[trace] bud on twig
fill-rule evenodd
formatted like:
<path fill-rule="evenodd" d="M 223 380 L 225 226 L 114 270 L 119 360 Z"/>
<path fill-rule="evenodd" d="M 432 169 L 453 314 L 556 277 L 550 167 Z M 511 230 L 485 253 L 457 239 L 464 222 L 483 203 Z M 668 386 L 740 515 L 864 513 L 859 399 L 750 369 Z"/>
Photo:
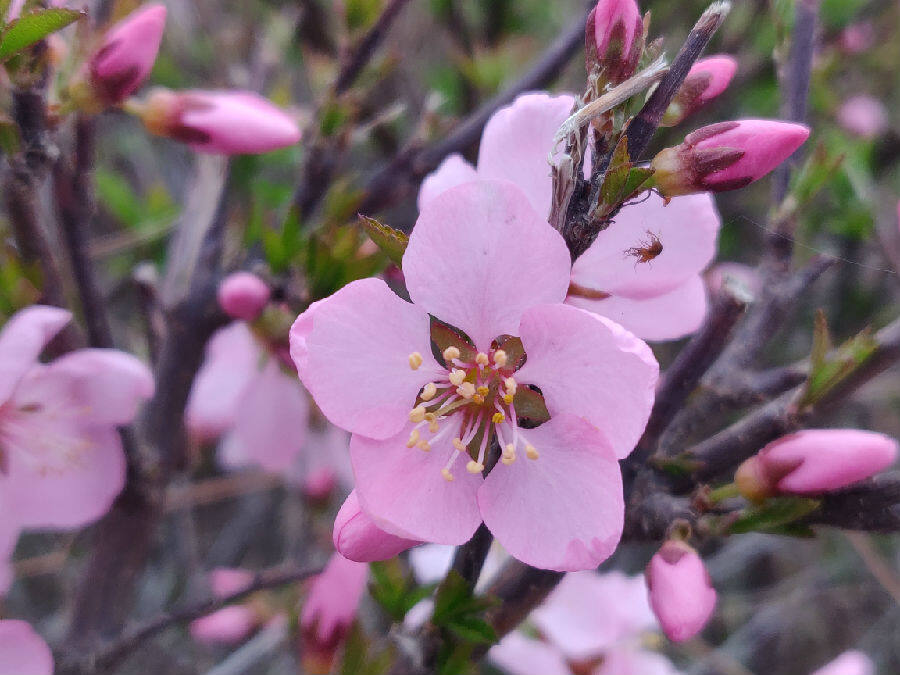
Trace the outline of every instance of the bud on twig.
<path fill-rule="evenodd" d="M 252 321 L 259 317 L 271 297 L 271 291 L 266 283 L 258 277 L 248 272 L 236 272 L 227 276 L 219 286 L 217 296 L 219 305 L 228 316 L 237 320 Z"/>
<path fill-rule="evenodd" d="M 850 429 L 840 430 L 804 430 L 781 438 L 768 444 L 756 455 L 745 461 L 736 472 L 735 480 L 742 495 L 752 501 L 760 501 L 779 494 L 814 495 L 841 489 L 865 479 L 890 466 L 897 458 L 898 446 L 895 440 L 882 434 Z"/>
<path fill-rule="evenodd" d="M 337 551 L 344 557 L 357 562 L 371 562 L 391 559 L 401 552 L 419 544 L 418 542 L 391 535 L 377 527 L 370 517 L 361 510 L 356 492 L 352 491 L 338 512 L 334 523 L 333 542 Z"/>
<path fill-rule="evenodd" d="M 778 121 L 750 119 L 739 121 L 717 123 L 697 130 L 688 135 L 681 145 L 664 149 L 651 162 L 656 185 L 664 196 L 669 197 L 706 191 L 724 191 L 742 188 L 766 175 L 791 156 L 809 136 L 809 129 L 803 125 Z"/>
<path fill-rule="evenodd" d="M 675 126 L 725 91 L 733 78 L 737 68 L 737 60 L 727 55 L 716 55 L 697 61 L 691 69 L 666 112 L 660 126 Z"/>
<path fill-rule="evenodd" d="M 633 0 L 600 0 L 589 15 L 586 30 L 586 55 L 588 74 L 593 73 L 597 68 L 606 79 L 614 83 L 619 83 L 630 77 L 636 70 L 644 45 L 644 26 L 637 3 Z"/>
<path fill-rule="evenodd" d="M 652 558 L 645 572 L 649 593 L 650 603 L 663 631 L 672 641 L 681 642 L 689 639 L 701 631 L 712 615 L 716 602 L 716 594 L 701 558 L 693 548 L 683 541 L 673 539 L 666 542 Z"/>
<path fill-rule="evenodd" d="M 128 110 L 139 116 L 151 133 L 181 141 L 196 151 L 214 154 L 259 154 L 293 145 L 300 140 L 300 131 L 296 121 L 269 101 L 251 92 L 235 91 L 211 91 L 193 90 L 177 92 L 164 89 L 155 89 L 144 103 L 129 102 Z"/>

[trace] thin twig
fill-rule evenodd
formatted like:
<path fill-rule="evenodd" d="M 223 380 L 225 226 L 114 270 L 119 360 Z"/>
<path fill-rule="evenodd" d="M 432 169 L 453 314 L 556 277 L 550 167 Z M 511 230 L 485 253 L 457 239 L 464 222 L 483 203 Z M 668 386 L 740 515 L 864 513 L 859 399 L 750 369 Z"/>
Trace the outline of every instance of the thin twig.
<path fill-rule="evenodd" d="M 872 575 L 891 596 L 898 605 L 900 605 L 900 580 L 894 571 L 882 558 L 874 546 L 870 535 L 860 532 L 844 531 L 844 536 L 851 544 L 865 564 Z"/>

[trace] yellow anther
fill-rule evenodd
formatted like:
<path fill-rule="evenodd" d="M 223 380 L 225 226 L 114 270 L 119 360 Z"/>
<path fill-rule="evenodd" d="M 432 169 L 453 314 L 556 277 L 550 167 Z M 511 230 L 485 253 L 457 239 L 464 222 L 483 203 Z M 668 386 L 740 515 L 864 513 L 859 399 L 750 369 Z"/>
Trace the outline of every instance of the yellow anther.
<path fill-rule="evenodd" d="M 526 447 L 526 455 L 528 459 L 535 460 L 539 458 L 539 454 L 537 450 L 533 445 L 527 444 Z"/>
<path fill-rule="evenodd" d="M 424 401 L 429 401 L 433 399 L 437 392 L 437 386 L 433 383 L 428 383 L 424 388 L 420 398 Z"/>
<path fill-rule="evenodd" d="M 417 430 L 413 430 L 410 434 L 409 439 L 406 445 L 408 448 L 412 448 L 416 445 L 420 438 L 420 432 Z"/>
<path fill-rule="evenodd" d="M 431 421 L 430 421 L 428 426 L 429 428 L 430 433 L 434 434 L 438 432 L 439 428 L 439 423 L 435 420 Z"/>
<path fill-rule="evenodd" d="M 489 387 L 482 385 L 477 387 L 476 392 L 482 396 L 486 396 L 488 395 L 490 391 Z"/>
<path fill-rule="evenodd" d="M 504 454 L 515 454 L 515 446 L 511 443 L 507 443 L 503 451 Z"/>
<path fill-rule="evenodd" d="M 478 365 L 483 367 L 488 365 L 489 359 L 487 354 L 483 352 L 479 352 L 476 356 L 475 360 Z"/>
<path fill-rule="evenodd" d="M 493 356 L 493 360 L 496 366 L 503 367 L 507 365 L 508 359 L 507 353 L 504 350 L 500 349 L 494 352 Z"/>
<path fill-rule="evenodd" d="M 473 460 L 470 460 L 465 467 L 467 471 L 472 474 L 476 474 L 480 473 L 484 471 L 484 465 Z"/>
<path fill-rule="evenodd" d="M 505 455 L 501 457 L 501 462 L 505 465 L 510 465 L 515 462 L 516 458 L 515 454 L 511 455 Z"/>
<path fill-rule="evenodd" d="M 505 416 L 503 412 L 498 411 L 493 414 L 492 419 L 493 424 L 502 424 L 505 420 Z"/>
<path fill-rule="evenodd" d="M 462 441 L 459 437 L 455 437 L 452 442 L 454 447 L 459 451 L 463 453 L 466 449 L 466 446 L 462 442 Z"/>
<path fill-rule="evenodd" d="M 501 460 L 505 465 L 509 465 L 513 463 L 516 459 L 516 454 L 514 445 L 510 443 L 505 446 L 502 452 Z"/>
<path fill-rule="evenodd" d="M 512 404 L 514 399 L 514 395 L 506 393 L 508 394 L 503 395 L 503 401 L 508 405 Z"/>
<path fill-rule="evenodd" d="M 409 420 L 412 422 L 417 423 L 421 422 L 425 420 L 426 413 L 426 409 L 423 405 L 419 405 L 411 410 L 409 414 Z"/>
<path fill-rule="evenodd" d="M 422 355 L 418 352 L 412 352 L 408 358 L 410 367 L 412 370 L 416 370 L 422 365 L 423 361 Z"/>
<path fill-rule="evenodd" d="M 504 382 L 505 388 L 508 394 L 514 395 L 517 390 L 517 383 L 513 377 L 508 377 Z"/>
<path fill-rule="evenodd" d="M 458 359 L 461 354 L 459 349 L 455 346 L 451 346 L 446 348 L 443 352 L 443 356 L 446 362 L 450 362 L 454 359 Z"/>
<path fill-rule="evenodd" d="M 466 399 L 472 399 L 475 395 L 475 386 L 470 382 L 463 382 L 457 387 L 456 391 L 459 395 Z"/>
<path fill-rule="evenodd" d="M 425 452 L 431 451 L 431 447 L 428 441 L 424 440 L 420 440 L 416 445 L 418 448 Z"/>
<path fill-rule="evenodd" d="M 475 404 L 480 405 L 484 403 L 485 399 L 485 397 L 480 394 L 476 393 L 473 397 L 472 399 Z"/>
<path fill-rule="evenodd" d="M 451 482 L 455 479 L 452 473 L 447 468 L 443 468 L 441 471 L 442 476 L 446 481 Z"/>
<path fill-rule="evenodd" d="M 437 417 L 437 415 L 433 412 L 427 412 L 424 417 L 424 420 L 430 422 L 436 421 Z"/>
<path fill-rule="evenodd" d="M 466 375 L 464 371 L 459 369 L 454 369 L 450 374 L 449 379 L 451 383 L 455 386 L 460 386 L 464 381 Z"/>

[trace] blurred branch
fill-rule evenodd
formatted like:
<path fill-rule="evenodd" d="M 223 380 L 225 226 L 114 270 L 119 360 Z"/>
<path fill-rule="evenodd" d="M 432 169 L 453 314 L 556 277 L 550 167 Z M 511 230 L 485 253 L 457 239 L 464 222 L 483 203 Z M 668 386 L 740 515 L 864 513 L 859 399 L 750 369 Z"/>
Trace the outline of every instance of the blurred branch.
<path fill-rule="evenodd" d="M 870 572 L 897 604 L 900 605 L 900 580 L 893 569 L 883 559 L 875 547 L 871 537 L 866 533 L 847 531 L 843 533 L 863 561 Z M 894 503 L 896 508 L 900 509 L 897 505 L 900 501 L 900 490 L 897 490 L 894 496 Z M 900 475 L 897 475 L 898 481 L 900 484 Z M 898 518 L 898 527 L 900 527 L 900 518 Z M 884 490 L 883 484 L 880 490 Z M 892 531 L 897 531 L 895 527 Z"/>

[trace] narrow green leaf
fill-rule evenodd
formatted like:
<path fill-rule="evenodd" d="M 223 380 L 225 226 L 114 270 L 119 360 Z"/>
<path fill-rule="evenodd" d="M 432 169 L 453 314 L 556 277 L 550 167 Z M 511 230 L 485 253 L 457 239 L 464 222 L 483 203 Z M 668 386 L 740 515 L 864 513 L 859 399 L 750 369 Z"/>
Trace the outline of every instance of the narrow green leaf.
<path fill-rule="evenodd" d="M 813 499 L 790 497 L 785 497 L 767 500 L 763 505 L 746 509 L 740 517 L 729 528 L 730 533 L 734 534 L 754 531 L 769 532 L 786 532 L 785 527 L 793 524 L 819 507 L 820 501 Z"/>
<path fill-rule="evenodd" d="M 826 317 L 824 311 L 820 309 L 816 312 L 812 347 L 810 359 L 811 365 L 811 369 L 814 371 L 822 366 L 825 362 L 827 354 L 832 349 L 832 343 Z"/>
<path fill-rule="evenodd" d="M 51 34 L 64 28 L 85 15 L 85 12 L 60 8 L 52 8 L 26 14 L 11 22 L 6 26 L 0 41 L 0 61 L 4 61 Z"/>
<path fill-rule="evenodd" d="M 375 244 L 394 262 L 399 266 L 402 262 L 402 258 L 408 244 L 409 236 L 401 231 L 384 224 L 374 219 L 360 214 L 359 221 L 362 227 Z"/>

